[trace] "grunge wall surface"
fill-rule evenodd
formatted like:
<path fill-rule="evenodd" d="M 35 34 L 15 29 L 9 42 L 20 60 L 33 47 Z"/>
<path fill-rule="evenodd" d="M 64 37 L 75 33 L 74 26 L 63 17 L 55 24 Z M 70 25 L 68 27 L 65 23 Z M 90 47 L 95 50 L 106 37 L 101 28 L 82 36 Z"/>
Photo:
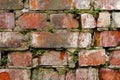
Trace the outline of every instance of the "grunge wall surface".
<path fill-rule="evenodd" d="M 120 0 L 0 0 L 0 80 L 120 80 L 120 28 Z"/>

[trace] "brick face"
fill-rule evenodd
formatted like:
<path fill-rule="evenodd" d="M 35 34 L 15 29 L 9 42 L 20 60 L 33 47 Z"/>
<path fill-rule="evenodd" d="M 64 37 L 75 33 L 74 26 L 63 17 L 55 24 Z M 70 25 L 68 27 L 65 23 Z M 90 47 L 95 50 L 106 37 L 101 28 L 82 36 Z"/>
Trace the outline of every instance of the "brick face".
<path fill-rule="evenodd" d="M 96 45 L 97 46 L 101 46 L 106 47 L 115 46 L 119 45 L 120 37 L 120 32 L 118 31 L 105 31 L 101 32 L 95 32 L 95 39 L 96 43 L 95 41 Z"/>
<path fill-rule="evenodd" d="M 28 52 L 12 52 L 14 53 L 10 53 L 8 56 L 9 62 L 9 66 L 20 67 L 28 67 L 32 66 L 32 53 Z"/>
<path fill-rule="evenodd" d="M 23 7 L 23 5 L 22 0 L 0 0 L 0 9 L 22 9 Z"/>
<path fill-rule="evenodd" d="M 120 22 L 119 24 L 120 19 L 119 21 L 120 13 L 119 12 L 115 12 L 113 13 L 112 14 L 112 19 L 113 17 L 112 23 L 112 27 L 120 28 Z"/>
<path fill-rule="evenodd" d="M 67 48 L 73 47 L 77 47 L 77 45 L 78 33 L 76 32 L 68 32 L 60 31 L 60 32 L 52 34 L 53 33 L 45 32 L 32 32 L 31 35 L 31 46 L 34 47 L 38 48 L 36 47 L 41 48 L 61 48 L 62 47 L 66 48 L 69 47 Z"/>
<path fill-rule="evenodd" d="M 64 66 L 67 65 L 67 55 L 65 51 L 60 51 L 62 52 L 58 51 L 46 51 L 43 55 L 39 57 L 38 61 L 39 65 L 46 65 L 47 66 L 48 65 L 56 67 Z"/>
<path fill-rule="evenodd" d="M 61 1 L 55 0 L 30 0 L 30 5 L 31 9 L 36 10 L 57 10 L 57 9 L 61 10 L 66 9 L 70 9 L 71 8 L 73 4 L 72 0 L 59 0 Z"/>
<path fill-rule="evenodd" d="M 120 59 L 120 51 L 118 50 L 119 51 L 114 51 L 109 54 L 111 54 L 110 57 L 110 65 L 113 66 L 120 66 L 120 61 L 119 63 Z"/>
<path fill-rule="evenodd" d="M 95 66 L 103 64 L 105 64 L 106 60 L 105 50 L 101 49 L 102 50 L 81 50 L 79 54 L 79 66 Z M 99 57 L 98 58 L 98 56 L 99 56 Z"/>
<path fill-rule="evenodd" d="M 51 23 L 56 27 L 54 28 L 78 28 L 79 24 L 77 20 L 77 19 L 74 18 L 72 14 L 52 14 L 50 15 L 50 19 Z"/>
<path fill-rule="evenodd" d="M 11 29 L 15 27 L 15 25 L 14 14 L 12 13 L 1 13 L 0 16 L 0 28 L 9 29 Z"/>
<path fill-rule="evenodd" d="M 119 4 L 120 2 L 120 0 L 95 0 L 95 5 L 94 6 L 95 8 L 99 8 L 103 10 L 120 10 Z"/>
<path fill-rule="evenodd" d="M 18 23 L 20 27 L 20 28 L 25 29 L 41 29 L 47 26 L 46 16 L 47 18 L 46 14 L 42 13 L 44 14 L 40 13 L 25 13 L 19 18 Z"/>

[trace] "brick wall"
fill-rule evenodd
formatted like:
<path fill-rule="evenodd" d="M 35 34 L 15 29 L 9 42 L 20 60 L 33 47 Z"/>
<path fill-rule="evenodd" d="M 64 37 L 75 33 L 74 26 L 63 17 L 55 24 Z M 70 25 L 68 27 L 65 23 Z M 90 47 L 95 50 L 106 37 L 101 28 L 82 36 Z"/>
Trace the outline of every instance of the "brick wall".
<path fill-rule="evenodd" d="M 120 80 L 120 22 L 120 0 L 0 0 L 0 80 Z"/>

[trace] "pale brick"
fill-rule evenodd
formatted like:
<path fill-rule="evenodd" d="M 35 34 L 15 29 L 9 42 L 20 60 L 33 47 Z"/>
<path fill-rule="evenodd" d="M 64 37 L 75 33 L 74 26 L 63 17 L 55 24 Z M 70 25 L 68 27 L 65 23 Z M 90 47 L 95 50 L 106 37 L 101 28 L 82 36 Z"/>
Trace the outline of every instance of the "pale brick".
<path fill-rule="evenodd" d="M 112 13 L 112 27 L 119 28 L 120 28 L 120 22 L 119 24 L 120 21 L 119 16 L 120 18 L 120 13 L 119 12 L 116 12 Z"/>

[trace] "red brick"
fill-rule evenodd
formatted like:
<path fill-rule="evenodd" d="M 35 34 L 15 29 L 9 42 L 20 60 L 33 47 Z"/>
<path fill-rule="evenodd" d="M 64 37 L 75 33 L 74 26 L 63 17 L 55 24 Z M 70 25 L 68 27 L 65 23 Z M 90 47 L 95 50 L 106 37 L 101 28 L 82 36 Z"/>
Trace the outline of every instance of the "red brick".
<path fill-rule="evenodd" d="M 18 66 L 19 68 L 19 66 L 26 67 L 30 67 L 32 64 L 32 53 L 28 52 L 12 52 L 14 53 L 10 53 L 8 56 L 9 62 L 9 66 L 16 66 L 14 67 Z"/>
<path fill-rule="evenodd" d="M 100 80 L 120 80 L 120 74 L 119 70 L 114 70 L 105 68 L 101 68 L 103 69 L 100 69 Z"/>
<path fill-rule="evenodd" d="M 45 27 L 46 26 L 47 26 L 46 16 L 47 18 L 46 14 L 42 13 L 44 14 L 40 13 L 25 13 L 19 18 L 18 22 L 19 26 L 23 29 L 41 29 Z"/>
<path fill-rule="evenodd" d="M 110 27 L 111 22 L 109 21 L 111 21 L 110 18 L 110 13 L 106 12 L 100 12 L 99 15 L 97 22 L 97 27 L 103 28 L 101 27 Z"/>
<path fill-rule="evenodd" d="M 89 69 L 82 68 L 80 68 L 76 70 L 76 80 L 99 80 L 98 77 L 98 70 L 97 70 L 93 68 L 87 68 Z"/>
<path fill-rule="evenodd" d="M 118 50 L 119 51 L 114 51 L 109 54 L 111 54 L 110 57 L 110 65 L 113 66 L 120 66 L 120 51 Z"/>
<path fill-rule="evenodd" d="M 69 71 L 68 73 L 67 71 L 66 78 L 65 80 L 75 80 L 76 76 L 75 78 L 75 73 L 71 71 Z"/>
<path fill-rule="evenodd" d="M 30 8 L 34 10 L 57 10 L 70 9 L 72 7 L 73 3 L 73 1 L 71 0 L 30 0 Z"/>
<path fill-rule="evenodd" d="M 0 69 L 0 80 L 30 80 L 30 71 L 25 69 Z"/>
<path fill-rule="evenodd" d="M 0 9 L 22 9 L 23 8 L 23 4 L 22 0 L 0 0 Z"/>
<path fill-rule="evenodd" d="M 81 50 L 79 54 L 79 66 L 95 66 L 103 64 L 105 64 L 106 60 L 105 50 L 103 49 L 99 49 L 101 50 Z M 98 56 L 99 56 L 99 57 L 98 58 Z"/>
<path fill-rule="evenodd" d="M 120 37 L 120 32 L 118 31 L 104 31 L 102 32 L 95 32 L 95 40 L 96 46 L 100 46 L 105 47 L 115 46 L 119 45 Z"/>
<path fill-rule="evenodd" d="M 120 28 L 120 22 L 119 24 L 120 21 L 119 16 L 120 18 L 120 13 L 118 12 L 113 12 L 112 15 L 112 27 L 119 28 Z"/>
<path fill-rule="evenodd" d="M 62 52 L 58 51 L 46 51 L 43 55 L 39 57 L 38 62 L 39 65 L 46 65 L 47 66 L 48 65 L 56 67 L 57 66 L 58 67 L 67 65 L 67 55 L 65 51 L 60 51 Z"/>
<path fill-rule="evenodd" d="M 87 33 L 83 32 L 80 32 L 78 39 L 78 46 L 81 48 L 85 48 L 90 46 L 92 40 L 92 36 L 91 33 L 85 32 Z"/>
<path fill-rule="evenodd" d="M 96 26 L 96 22 L 93 16 L 93 15 L 86 13 L 82 14 L 81 15 L 81 20 L 82 28 L 95 28 Z"/>
<path fill-rule="evenodd" d="M 0 48 L 5 49 L 9 49 L 7 48 L 12 49 L 23 49 L 27 48 L 27 43 L 23 40 L 25 40 L 23 35 L 18 32 L 0 32 Z"/>
<path fill-rule="evenodd" d="M 0 16 L 0 28 L 9 29 L 10 29 L 14 28 L 15 24 L 14 18 L 14 14 L 12 13 L 1 13 Z"/>
<path fill-rule="evenodd" d="M 77 28 L 79 25 L 78 21 L 74 18 L 72 14 L 51 14 L 50 16 L 50 20 L 53 25 L 57 28 Z"/>
<path fill-rule="evenodd" d="M 75 0 L 75 7 L 78 9 L 90 9 L 90 6 L 91 0 Z"/>
<path fill-rule="evenodd" d="M 31 35 L 31 45 L 32 47 L 41 48 L 59 48 L 63 47 L 64 48 L 68 48 L 77 47 L 77 45 L 78 33 L 76 32 L 71 32 L 61 31 L 57 31 L 57 33 L 43 32 L 32 32 Z"/>
<path fill-rule="evenodd" d="M 120 5 L 119 7 L 120 1 L 120 0 L 95 0 L 94 8 L 95 6 L 95 8 L 99 8 L 103 10 L 120 10 Z"/>

